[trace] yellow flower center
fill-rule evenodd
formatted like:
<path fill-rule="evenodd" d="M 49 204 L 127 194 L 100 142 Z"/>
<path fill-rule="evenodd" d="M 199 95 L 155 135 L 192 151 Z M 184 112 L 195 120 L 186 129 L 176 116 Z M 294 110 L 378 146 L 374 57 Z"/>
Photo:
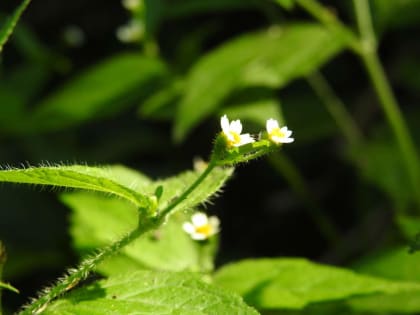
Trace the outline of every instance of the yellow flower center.
<path fill-rule="evenodd" d="M 209 236 L 211 234 L 212 228 L 209 224 L 204 224 L 206 225 L 198 226 L 195 228 L 197 233 L 204 234 L 202 235 Z"/>
<path fill-rule="evenodd" d="M 229 134 L 233 139 L 232 141 L 232 139 L 228 139 L 228 145 L 230 146 L 234 146 L 235 144 L 239 144 L 241 142 L 241 138 L 239 134 L 233 131 L 230 131 Z"/>
<path fill-rule="evenodd" d="M 274 137 L 284 138 L 285 136 L 285 134 L 279 129 L 281 128 L 276 128 L 272 130 L 269 134 L 270 139 L 272 139 Z"/>

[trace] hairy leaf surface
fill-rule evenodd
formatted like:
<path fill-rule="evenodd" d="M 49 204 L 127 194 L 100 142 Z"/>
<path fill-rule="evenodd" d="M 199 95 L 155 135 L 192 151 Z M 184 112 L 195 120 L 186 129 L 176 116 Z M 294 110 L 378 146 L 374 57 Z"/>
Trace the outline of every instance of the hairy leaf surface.
<path fill-rule="evenodd" d="M 170 315 L 180 314 L 185 315 L 226 315 L 254 315 L 259 313 L 245 304 L 240 297 L 203 282 L 197 276 L 187 273 L 174 273 L 166 272 L 138 271 L 131 273 L 110 277 L 109 279 L 96 282 L 84 288 L 78 289 L 49 306 L 43 314 L 48 315 L 58 314 L 63 315 L 71 314 L 76 315 L 106 315 L 110 314 L 133 315 L 147 315 L 151 314 Z"/>

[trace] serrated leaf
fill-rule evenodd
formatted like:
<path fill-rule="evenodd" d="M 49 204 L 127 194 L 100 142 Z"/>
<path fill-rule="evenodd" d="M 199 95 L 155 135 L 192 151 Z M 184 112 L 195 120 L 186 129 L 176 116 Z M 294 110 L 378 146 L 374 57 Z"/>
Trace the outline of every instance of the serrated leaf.
<path fill-rule="evenodd" d="M 109 279 L 96 282 L 84 288 L 78 289 L 52 304 L 42 313 L 46 315 L 65 314 L 82 315 L 105 315 L 109 314 L 118 315 L 147 315 L 151 314 L 170 315 L 180 314 L 185 315 L 255 315 L 259 312 L 246 305 L 240 297 L 203 282 L 197 276 L 187 273 L 174 273 L 166 272 L 139 271 L 132 273 L 110 277 Z"/>
<path fill-rule="evenodd" d="M 210 115 L 221 105 L 223 100 L 235 89 L 246 86 L 267 86 L 277 88 L 287 85 L 291 80 L 304 76 L 320 67 L 344 48 L 348 42 L 348 35 L 345 31 L 329 30 L 317 24 L 296 24 L 283 28 L 274 28 L 257 33 L 244 35 L 225 44 L 204 56 L 194 65 L 187 78 L 185 89 L 187 91 L 180 104 L 177 112 L 174 130 L 175 139 L 179 141 L 183 139 L 189 131 L 203 119 Z"/>
<path fill-rule="evenodd" d="M 302 309 L 308 304 L 349 298 L 353 296 L 361 296 L 376 293 L 397 293 L 418 290 L 420 285 L 414 283 L 390 281 L 384 279 L 361 275 L 346 269 L 312 263 L 303 259 L 260 259 L 256 260 L 247 260 L 225 266 L 215 274 L 215 283 L 241 295 L 249 304 L 261 309 Z"/>
<path fill-rule="evenodd" d="M 166 74 L 166 68 L 160 60 L 136 54 L 125 53 L 112 57 L 92 67 L 68 82 L 37 105 L 35 111 L 32 115 L 32 126 L 36 131 L 53 130 L 68 127 L 90 119 L 114 114 L 132 105 L 135 100 L 143 95 L 162 77 Z"/>
<path fill-rule="evenodd" d="M 14 29 L 18 21 L 25 10 L 31 1 L 32 0 L 23 0 L 19 6 L 17 7 L 12 15 L 5 23 L 0 30 L 0 54 L 2 51 L 3 47 L 13 32 Z"/>
<path fill-rule="evenodd" d="M 120 272 L 123 265 L 132 268 L 150 268 L 168 270 L 208 270 L 213 268 L 214 253 L 203 256 L 203 247 L 200 253 L 196 243 L 182 230 L 182 223 L 189 219 L 185 210 L 190 210 L 200 203 L 204 202 L 219 189 L 232 173 L 232 169 L 222 169 L 216 168 L 202 184 L 184 201 L 179 204 L 167 223 L 157 230 L 146 235 L 124 249 L 121 256 L 102 265 L 99 270 L 105 274 Z M 75 246 L 79 252 L 84 253 L 109 243 L 124 233 L 135 228 L 136 224 L 136 211 L 132 206 L 122 200 L 91 194 L 78 192 L 62 194 L 62 201 L 73 210 L 71 232 Z M 200 172 L 193 172 L 189 171 L 167 179 L 157 181 L 142 187 L 139 191 L 154 195 L 157 187 L 162 187 L 162 194 L 159 200 L 159 209 L 163 209 L 186 189 L 200 176 Z"/>
<path fill-rule="evenodd" d="M 142 181 L 132 181 L 131 171 L 122 167 L 92 167 L 80 165 L 74 165 L 72 166 L 57 166 L 31 167 L 24 169 L 9 169 L 0 171 L 0 181 L 3 182 L 44 185 L 67 188 L 73 188 L 85 190 L 102 192 L 120 197 L 129 201 L 138 207 L 148 207 L 149 198 L 134 189 L 138 189 L 148 183 L 144 177 Z"/>

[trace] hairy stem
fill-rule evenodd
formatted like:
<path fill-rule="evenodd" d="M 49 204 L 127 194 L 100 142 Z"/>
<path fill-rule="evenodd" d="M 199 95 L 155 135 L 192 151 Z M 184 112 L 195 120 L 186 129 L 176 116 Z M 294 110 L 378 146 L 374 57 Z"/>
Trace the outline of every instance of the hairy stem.
<path fill-rule="evenodd" d="M 104 260 L 119 252 L 121 248 L 122 248 L 143 234 L 149 231 L 157 226 L 157 224 L 152 224 L 151 220 L 148 220 L 148 224 L 144 224 L 140 225 L 134 230 L 122 238 L 99 251 L 95 254 L 85 259 L 78 265 L 76 269 L 70 269 L 66 275 L 62 278 L 52 287 L 44 289 L 38 298 L 33 300 L 30 304 L 26 305 L 22 311 L 18 314 L 23 315 L 40 314 L 48 305 L 53 300 L 75 287 L 78 283 L 87 278 L 90 272 Z"/>
<path fill-rule="evenodd" d="M 175 201 L 170 204 L 164 209 L 159 212 L 158 217 L 162 218 L 163 219 L 164 218 L 178 205 L 190 195 L 192 191 L 194 191 L 200 184 L 211 172 L 215 167 L 217 165 L 212 161 L 210 161 L 207 167 L 196 180 L 192 183 L 190 187 L 185 190 Z"/>
<path fill-rule="evenodd" d="M 191 186 L 190 186 L 174 201 L 164 209 L 160 211 L 156 217 L 151 217 L 145 218 L 142 216 L 136 229 L 135 229 L 119 240 L 100 250 L 95 254 L 85 259 L 78 265 L 76 269 L 70 269 L 67 274 L 54 285 L 42 291 L 38 298 L 34 299 L 31 303 L 25 306 L 19 314 L 24 315 L 40 314 L 48 305 L 52 301 L 73 288 L 87 277 L 91 271 L 95 269 L 101 262 L 119 252 L 124 247 L 142 235 L 150 231 L 159 227 L 164 221 L 166 217 L 171 211 L 191 194 L 210 173 L 215 167 L 215 163 L 210 163 L 204 171 Z M 147 213 L 147 209 L 143 211 L 139 213 Z"/>
<path fill-rule="evenodd" d="M 344 104 L 338 96 L 334 92 L 322 74 L 318 72 L 314 72 L 313 74 L 307 77 L 307 81 L 318 96 L 323 102 L 327 110 L 333 118 L 341 131 L 346 138 L 348 142 L 351 146 L 357 146 L 362 140 L 362 133 L 346 108 Z"/>

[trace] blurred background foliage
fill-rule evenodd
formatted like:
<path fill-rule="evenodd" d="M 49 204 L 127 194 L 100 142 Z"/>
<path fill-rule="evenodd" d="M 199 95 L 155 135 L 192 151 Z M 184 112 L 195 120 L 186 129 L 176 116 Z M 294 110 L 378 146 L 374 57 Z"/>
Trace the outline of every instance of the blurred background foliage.
<path fill-rule="evenodd" d="M 323 262 L 351 267 L 366 273 L 395 279 L 420 281 L 420 256 L 407 254 L 408 243 L 420 229 L 419 209 L 395 141 L 367 75 L 358 57 L 349 51 L 348 31 L 327 28 L 317 22 L 291 0 L 147 0 L 134 10 L 129 1 L 87 1 L 36 0 L 31 3 L 0 57 L 0 162 L 3 167 L 52 163 L 122 164 L 138 169 L 156 179 L 192 167 L 193 158 L 208 156 L 221 114 L 242 119 L 246 129 L 256 133 L 263 128 L 267 117 L 277 118 L 294 131 L 295 143 L 265 159 L 238 168 L 222 196 L 208 209 L 222 219 L 221 246 L 218 263 L 246 257 L 300 256 Z M 69 210 L 53 192 L 36 188 L 4 185 L 0 191 L 0 237 L 7 249 L 8 261 L 4 271 L 4 278 L 22 291 L 20 295 L 4 292 L 5 308 L 14 309 L 38 288 L 59 275 L 64 268 L 77 262 L 68 233 Z M 419 144 L 420 56 L 420 1 L 370 0 L 370 6 L 379 43 L 379 54 L 415 143 Z M 420 303 L 398 296 L 387 300 L 388 309 L 382 301 L 356 301 L 362 310 L 390 312 L 403 303 L 407 312 L 420 311 Z M 353 8 L 349 1 L 322 1 L 346 25 L 356 30 Z M 0 25 L 17 6 L 16 1 L 1 1 L 0 6 Z M 345 313 L 341 306 L 332 305 L 331 310 Z"/>

